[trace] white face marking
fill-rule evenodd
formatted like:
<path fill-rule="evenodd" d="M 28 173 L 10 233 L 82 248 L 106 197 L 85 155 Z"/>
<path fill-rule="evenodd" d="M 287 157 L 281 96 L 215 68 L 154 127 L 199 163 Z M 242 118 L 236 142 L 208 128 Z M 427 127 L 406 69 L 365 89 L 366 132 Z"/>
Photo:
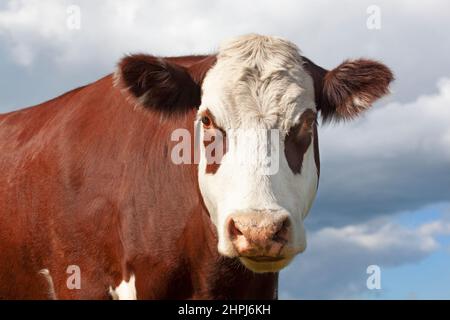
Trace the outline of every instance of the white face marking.
<path fill-rule="evenodd" d="M 230 213 L 259 210 L 269 210 L 275 212 L 287 212 L 292 222 L 293 237 L 290 244 L 293 255 L 304 250 L 306 243 L 303 221 L 311 206 L 316 194 L 318 178 L 312 141 L 304 156 L 301 174 L 294 174 L 290 168 L 284 153 L 284 139 L 290 128 L 297 123 L 304 111 L 308 109 L 316 111 L 313 82 L 312 77 L 302 68 L 302 60 L 298 50 L 292 43 L 276 38 L 252 35 L 238 38 L 221 46 L 215 65 L 208 73 L 202 85 L 203 94 L 199 114 L 207 109 L 213 115 L 217 125 L 225 131 L 228 136 L 230 148 L 222 159 L 219 169 L 213 174 L 206 174 L 206 166 L 205 147 L 201 144 L 201 156 L 199 166 L 199 184 L 205 203 L 218 230 L 219 242 L 218 248 L 220 253 L 227 256 L 237 256 L 227 234 L 227 223 Z M 264 159 L 267 141 L 265 136 L 256 134 L 252 139 L 240 139 L 239 135 L 229 134 L 243 129 L 264 132 L 270 129 L 278 130 L 280 138 L 278 142 L 279 158 L 279 169 L 275 174 L 267 175 L 256 173 L 263 163 L 259 160 L 248 163 L 236 163 L 236 152 L 246 150 L 256 159 Z"/>
<path fill-rule="evenodd" d="M 119 286 L 114 289 L 113 290 L 110 286 L 110 294 L 114 300 L 135 300 L 137 299 L 135 283 L 135 277 L 136 276 L 132 275 L 129 280 L 128 282 L 124 280 L 119 284 Z"/>

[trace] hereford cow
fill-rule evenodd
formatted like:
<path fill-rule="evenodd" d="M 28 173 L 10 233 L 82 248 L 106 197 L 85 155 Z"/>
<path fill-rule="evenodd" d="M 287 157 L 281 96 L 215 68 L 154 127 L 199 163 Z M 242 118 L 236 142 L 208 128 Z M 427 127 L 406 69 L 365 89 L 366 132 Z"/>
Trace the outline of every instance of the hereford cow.
<path fill-rule="evenodd" d="M 163 58 L 140 54 L 127 56 L 121 60 L 115 73 L 42 104 L 0 116 L 0 299 L 160 299 L 277 298 L 277 274 L 299 253 L 305 250 L 306 242 L 303 222 L 315 198 L 319 175 L 319 155 L 317 129 L 317 117 L 319 113 L 324 121 L 350 120 L 358 116 L 376 100 L 387 93 L 393 75 L 384 64 L 365 59 L 348 61 L 329 71 L 318 66 L 302 55 L 294 44 L 275 37 L 248 35 L 225 42 L 215 55 Z M 274 170 L 264 171 L 268 157 L 277 164 Z M 251 154 L 246 161 L 235 161 L 239 152 Z M 183 141 L 176 132 L 189 133 L 191 141 Z M 256 133 L 248 137 L 242 133 L 250 131 Z M 179 149 L 181 143 L 187 143 L 188 148 Z"/>

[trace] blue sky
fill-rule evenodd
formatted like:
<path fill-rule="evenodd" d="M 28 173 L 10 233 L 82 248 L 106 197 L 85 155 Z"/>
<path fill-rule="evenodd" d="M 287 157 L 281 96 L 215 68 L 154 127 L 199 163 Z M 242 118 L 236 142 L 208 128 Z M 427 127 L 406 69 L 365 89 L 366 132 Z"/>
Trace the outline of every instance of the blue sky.
<path fill-rule="evenodd" d="M 449 299 L 450 295 L 450 277 L 449 266 L 450 244 L 450 235 L 440 235 L 437 240 L 440 245 L 440 249 L 433 253 L 425 259 L 416 264 L 412 264 L 389 269 L 384 274 L 384 281 L 386 284 L 386 298 L 395 298 L 400 297 L 422 299 Z M 397 215 L 396 219 L 399 223 L 409 226 L 416 226 L 428 222 L 439 220 L 450 214 L 448 203 L 441 203 L 411 214 L 406 213 Z"/>
<path fill-rule="evenodd" d="M 325 68 L 332 68 L 348 58 L 369 57 L 382 61 L 392 68 L 396 76 L 391 95 L 381 100 L 359 120 L 343 124 L 323 126 L 319 129 L 322 172 L 318 197 L 307 219 L 308 247 L 281 275 L 280 293 L 283 298 L 318 298 L 411 299 L 450 298 L 450 62 L 447 55 L 450 51 L 449 21 L 450 3 L 445 0 L 432 0 L 425 2 L 397 1 L 296 1 L 292 0 L 270 1 L 218 1 L 192 0 L 175 2 L 134 0 L 129 1 L 47 0 L 5 0 L 0 3 L 0 111 L 6 112 L 47 100 L 73 88 L 86 84 L 114 71 L 116 62 L 127 52 L 144 52 L 160 55 L 173 55 L 214 52 L 221 42 L 229 37 L 252 32 L 282 36 L 297 44 L 306 56 Z M 371 264 L 380 265 L 382 290 L 369 291 L 366 286 L 366 267 Z M 380 29 L 367 28 L 368 8 L 374 4 L 380 13 Z M 80 28 L 68 28 L 73 4 L 80 10 Z"/>

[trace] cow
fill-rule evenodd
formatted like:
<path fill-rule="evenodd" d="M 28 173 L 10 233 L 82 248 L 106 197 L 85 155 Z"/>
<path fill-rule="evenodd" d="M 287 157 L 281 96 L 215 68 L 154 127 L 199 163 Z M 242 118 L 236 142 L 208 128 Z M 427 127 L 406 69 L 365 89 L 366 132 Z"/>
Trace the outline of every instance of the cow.
<path fill-rule="evenodd" d="M 0 116 L 0 299 L 277 299 L 278 273 L 306 248 L 304 221 L 316 195 L 320 170 L 317 126 L 319 117 L 325 122 L 350 120 L 358 117 L 378 99 L 388 93 L 393 76 L 388 67 L 376 61 L 365 59 L 347 60 L 332 70 L 323 69 L 303 55 L 295 44 L 277 37 L 250 34 L 225 41 L 214 54 L 176 57 L 160 57 L 143 54 L 127 55 L 118 62 L 116 71 L 91 84 L 75 89 L 47 102 Z M 174 133 L 178 130 L 189 133 L 192 144 L 182 152 L 193 151 L 189 162 L 174 159 L 181 141 Z M 277 155 L 275 171 L 263 171 L 272 152 Z M 247 151 L 253 161 L 235 161 L 237 153 Z M 256 133 L 250 136 L 242 134 L 248 131 Z M 207 153 L 212 143 L 215 151 Z"/>

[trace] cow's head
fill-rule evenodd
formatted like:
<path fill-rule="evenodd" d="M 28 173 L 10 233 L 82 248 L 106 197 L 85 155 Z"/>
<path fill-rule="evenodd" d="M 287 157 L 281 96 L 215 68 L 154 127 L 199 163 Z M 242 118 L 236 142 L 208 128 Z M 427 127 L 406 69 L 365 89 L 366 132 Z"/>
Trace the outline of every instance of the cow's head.
<path fill-rule="evenodd" d="M 216 56 L 201 59 L 197 63 L 180 65 L 174 60 L 137 56 L 126 57 L 119 65 L 118 78 L 144 106 L 172 111 L 186 110 L 193 106 L 199 109 L 195 124 L 198 129 L 200 141 L 200 159 L 198 167 L 199 186 L 204 202 L 217 229 L 219 242 L 218 249 L 221 254 L 230 257 L 239 257 L 242 263 L 254 272 L 275 272 L 286 266 L 295 255 L 305 250 L 306 242 L 303 222 L 315 198 L 319 176 L 319 159 L 317 129 L 317 114 L 321 114 L 323 120 L 346 120 L 355 118 L 371 106 L 374 101 L 387 93 L 393 75 L 385 65 L 369 60 L 346 61 L 329 72 L 302 56 L 294 44 L 278 38 L 255 35 L 248 35 L 230 41 L 221 46 Z"/>

